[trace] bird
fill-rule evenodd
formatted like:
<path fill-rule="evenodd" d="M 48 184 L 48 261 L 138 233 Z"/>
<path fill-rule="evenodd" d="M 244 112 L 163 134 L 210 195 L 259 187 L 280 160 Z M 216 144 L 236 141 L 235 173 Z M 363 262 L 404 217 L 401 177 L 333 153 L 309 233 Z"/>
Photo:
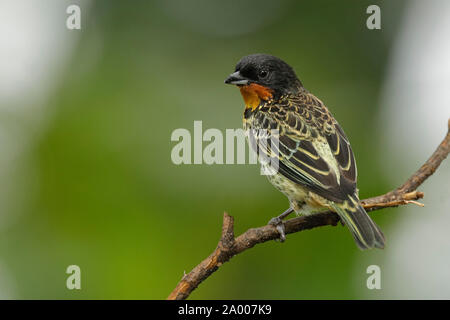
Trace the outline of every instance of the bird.
<path fill-rule="evenodd" d="M 287 210 L 268 221 L 279 230 L 281 242 L 286 239 L 283 219 L 294 212 L 298 215 L 316 214 L 325 211 L 333 211 L 338 215 L 342 224 L 348 227 L 358 247 L 362 250 L 374 248 L 384 248 L 385 244 L 384 234 L 368 215 L 358 198 L 357 179 L 357 169 L 354 155 L 349 140 L 341 127 L 321 100 L 307 90 L 297 76 L 293 68 L 278 57 L 267 54 L 258 53 L 245 56 L 236 64 L 234 72 L 226 78 L 225 83 L 238 87 L 245 103 L 243 118 L 243 125 L 250 148 L 270 161 L 260 161 L 263 168 L 272 172 L 267 175 L 270 182 L 288 198 L 290 206 Z"/>

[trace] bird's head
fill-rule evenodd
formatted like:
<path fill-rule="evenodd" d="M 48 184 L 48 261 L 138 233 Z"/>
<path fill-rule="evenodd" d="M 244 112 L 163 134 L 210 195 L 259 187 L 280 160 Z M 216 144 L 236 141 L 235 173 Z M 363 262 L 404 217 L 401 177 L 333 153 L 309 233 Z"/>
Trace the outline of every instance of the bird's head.
<path fill-rule="evenodd" d="M 240 89 L 247 106 L 253 109 L 259 104 L 260 100 L 267 100 L 273 97 L 278 97 L 286 93 L 298 91 L 302 86 L 293 69 L 287 63 L 276 57 L 266 54 L 253 54 L 244 57 L 238 62 L 235 68 L 235 72 L 229 75 L 225 82 L 227 84 L 237 85 Z"/>

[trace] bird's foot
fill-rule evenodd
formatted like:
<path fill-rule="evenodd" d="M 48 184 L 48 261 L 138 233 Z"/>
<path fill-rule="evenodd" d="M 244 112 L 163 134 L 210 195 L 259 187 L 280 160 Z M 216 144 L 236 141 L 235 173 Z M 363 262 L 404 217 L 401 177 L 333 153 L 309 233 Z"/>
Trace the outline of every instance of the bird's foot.
<path fill-rule="evenodd" d="M 280 217 L 274 217 L 267 223 L 270 225 L 271 225 L 275 226 L 280 235 L 279 241 L 282 242 L 283 242 L 286 240 L 285 229 L 284 223 Z"/>
<path fill-rule="evenodd" d="M 291 207 L 278 216 L 271 219 L 268 223 L 270 225 L 274 225 L 278 231 L 280 235 L 279 241 L 283 243 L 286 239 L 285 230 L 285 226 L 283 221 L 281 220 L 286 217 L 293 212 L 293 209 Z"/>

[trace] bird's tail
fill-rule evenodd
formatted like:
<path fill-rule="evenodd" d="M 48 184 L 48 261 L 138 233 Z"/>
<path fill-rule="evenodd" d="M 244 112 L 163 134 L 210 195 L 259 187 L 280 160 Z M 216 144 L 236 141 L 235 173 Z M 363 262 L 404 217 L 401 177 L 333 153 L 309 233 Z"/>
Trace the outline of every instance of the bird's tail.
<path fill-rule="evenodd" d="M 375 223 L 370 218 L 362 206 L 357 196 L 353 195 L 347 200 L 342 203 L 332 203 L 333 208 L 349 229 L 353 236 L 359 248 L 363 250 L 373 248 L 384 248 L 385 240 L 383 233 Z"/>

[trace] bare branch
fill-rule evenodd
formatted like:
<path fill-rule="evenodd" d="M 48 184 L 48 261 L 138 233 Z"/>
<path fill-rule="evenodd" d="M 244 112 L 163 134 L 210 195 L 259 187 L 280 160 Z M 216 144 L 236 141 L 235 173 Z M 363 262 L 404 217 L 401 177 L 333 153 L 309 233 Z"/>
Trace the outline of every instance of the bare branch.
<path fill-rule="evenodd" d="M 184 276 L 169 296 L 168 300 L 179 300 L 186 299 L 197 286 L 206 279 L 222 265 L 236 255 L 261 243 L 280 238 L 276 228 L 272 225 L 268 225 L 257 228 L 251 228 L 236 238 L 234 236 L 234 218 L 224 212 L 221 238 L 213 253 L 199 264 L 188 274 Z M 450 149 L 450 120 L 449 118 L 447 135 L 429 159 L 402 185 L 398 188 L 383 195 L 362 200 L 362 205 L 368 212 L 385 208 L 409 204 L 423 205 L 415 200 L 423 198 L 424 194 L 416 190 L 426 179 L 434 173 L 441 163 L 448 156 Z M 285 223 L 285 233 L 288 234 L 297 232 L 322 226 L 331 225 L 335 226 L 339 221 L 337 214 L 330 212 L 325 212 L 307 216 L 302 216 L 287 220 Z"/>

